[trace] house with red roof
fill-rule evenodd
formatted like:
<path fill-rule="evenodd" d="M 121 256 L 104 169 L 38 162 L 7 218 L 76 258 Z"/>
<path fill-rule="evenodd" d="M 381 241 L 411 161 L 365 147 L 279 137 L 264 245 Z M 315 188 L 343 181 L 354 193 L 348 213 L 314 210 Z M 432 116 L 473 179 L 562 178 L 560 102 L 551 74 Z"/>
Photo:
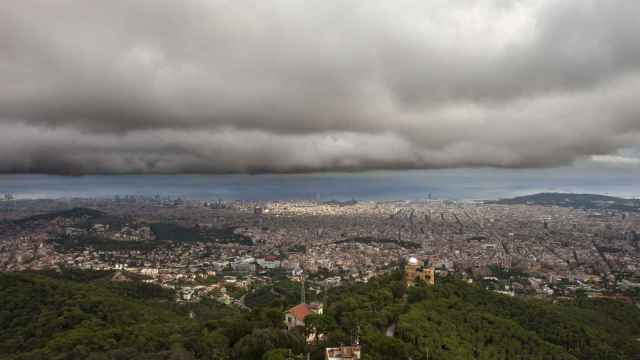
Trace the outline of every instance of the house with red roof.
<path fill-rule="evenodd" d="M 295 306 L 291 308 L 286 312 L 285 317 L 285 321 L 288 331 L 296 327 L 304 327 L 305 325 L 304 320 L 308 315 L 313 314 L 323 314 L 323 308 L 322 304 L 317 303 L 307 304 L 303 303 Z"/>

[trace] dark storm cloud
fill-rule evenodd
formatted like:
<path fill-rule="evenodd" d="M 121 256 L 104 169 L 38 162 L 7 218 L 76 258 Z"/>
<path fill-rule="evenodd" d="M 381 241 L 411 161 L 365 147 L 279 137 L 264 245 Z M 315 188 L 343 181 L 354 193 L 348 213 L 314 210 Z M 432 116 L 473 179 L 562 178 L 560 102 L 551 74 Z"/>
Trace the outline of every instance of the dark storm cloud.
<path fill-rule="evenodd" d="M 637 20 L 640 4 L 634 1 L 544 0 L 498 1 L 307 1 L 256 2 L 211 0 L 35 1 L 2 2 L 0 8 L 0 172 L 170 172 L 303 171 L 336 169 L 458 167 L 465 166 L 536 167 L 561 165 L 581 159 L 632 165 L 634 157 L 623 156 L 640 143 L 640 106 L 635 96 L 640 90 L 640 24 Z"/>

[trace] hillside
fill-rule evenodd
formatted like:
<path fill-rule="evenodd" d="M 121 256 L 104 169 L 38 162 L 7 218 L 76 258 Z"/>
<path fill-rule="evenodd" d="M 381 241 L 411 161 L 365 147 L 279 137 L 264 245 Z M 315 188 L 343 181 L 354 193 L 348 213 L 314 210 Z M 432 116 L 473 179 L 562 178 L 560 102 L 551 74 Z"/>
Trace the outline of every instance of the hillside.
<path fill-rule="evenodd" d="M 553 193 L 540 193 L 536 194 L 498 200 L 490 203 L 509 205 L 524 204 L 532 205 L 555 206 L 567 207 L 579 209 L 620 211 L 627 212 L 640 212 L 640 200 L 634 199 L 628 199 L 603 195 L 591 194 Z"/>
<path fill-rule="evenodd" d="M 420 286 L 405 290 L 398 272 L 364 284 L 352 284 L 332 289 L 326 298 L 326 314 L 315 318 L 310 322 L 329 336 L 309 348 L 313 359 L 321 359 L 323 347 L 350 342 L 358 328 L 365 359 L 629 359 L 640 353 L 640 310 L 634 306 L 612 301 L 583 299 L 561 304 L 505 297 L 453 279 L 444 279 L 432 288 Z M 62 273 L 0 273 L 0 359 L 285 359 L 288 352 L 274 349 L 290 349 L 294 355 L 306 351 L 301 332 L 285 332 L 282 321 L 285 308 L 281 302 L 261 305 L 251 312 L 245 312 L 210 301 L 187 305 L 174 304 L 172 292 L 138 282 L 114 283 L 110 281 L 111 273 L 68 271 Z M 390 328 L 395 329 L 393 338 L 384 335 Z"/>
<path fill-rule="evenodd" d="M 106 214 L 103 212 L 98 210 L 87 208 L 73 208 L 71 209 L 51 212 L 35 215 L 20 219 L 14 221 L 15 224 L 21 225 L 33 222 L 42 221 L 49 221 L 53 220 L 57 218 L 77 218 L 96 219 L 106 217 Z"/>

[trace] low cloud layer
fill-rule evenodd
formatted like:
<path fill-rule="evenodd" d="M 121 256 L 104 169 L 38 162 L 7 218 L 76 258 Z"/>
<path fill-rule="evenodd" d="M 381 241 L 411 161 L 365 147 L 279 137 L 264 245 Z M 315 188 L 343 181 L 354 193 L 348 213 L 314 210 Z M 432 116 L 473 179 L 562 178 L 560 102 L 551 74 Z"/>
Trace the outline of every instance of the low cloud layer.
<path fill-rule="evenodd" d="M 636 167 L 640 142 L 640 21 L 640 3 L 626 0 L 414 1 L 277 1 L 261 2 L 210 0 L 119 0 L 100 2 L 69 0 L 0 2 L 0 172 L 94 173 L 255 172 L 275 172 L 385 168 L 431 168 L 471 166 L 542 167 L 563 165 L 582 160 Z"/>

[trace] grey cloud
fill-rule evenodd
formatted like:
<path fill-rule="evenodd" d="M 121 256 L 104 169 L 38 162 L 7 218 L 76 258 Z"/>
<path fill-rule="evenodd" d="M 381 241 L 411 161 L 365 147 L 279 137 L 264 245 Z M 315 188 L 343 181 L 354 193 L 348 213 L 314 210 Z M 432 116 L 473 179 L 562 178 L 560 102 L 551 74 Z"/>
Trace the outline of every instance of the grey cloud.
<path fill-rule="evenodd" d="M 636 19 L 640 6 L 637 2 L 584 0 L 458 1 L 276 1 L 272 2 L 133 0 L 100 2 L 67 0 L 33 1 L 0 3 L 0 172 L 72 172 L 70 173 L 281 171 L 344 170 L 376 168 L 421 168 L 475 166 L 524 167 L 555 166 L 594 156 L 601 161 L 623 149 L 640 145 L 640 106 L 634 96 L 640 89 L 640 24 Z"/>

